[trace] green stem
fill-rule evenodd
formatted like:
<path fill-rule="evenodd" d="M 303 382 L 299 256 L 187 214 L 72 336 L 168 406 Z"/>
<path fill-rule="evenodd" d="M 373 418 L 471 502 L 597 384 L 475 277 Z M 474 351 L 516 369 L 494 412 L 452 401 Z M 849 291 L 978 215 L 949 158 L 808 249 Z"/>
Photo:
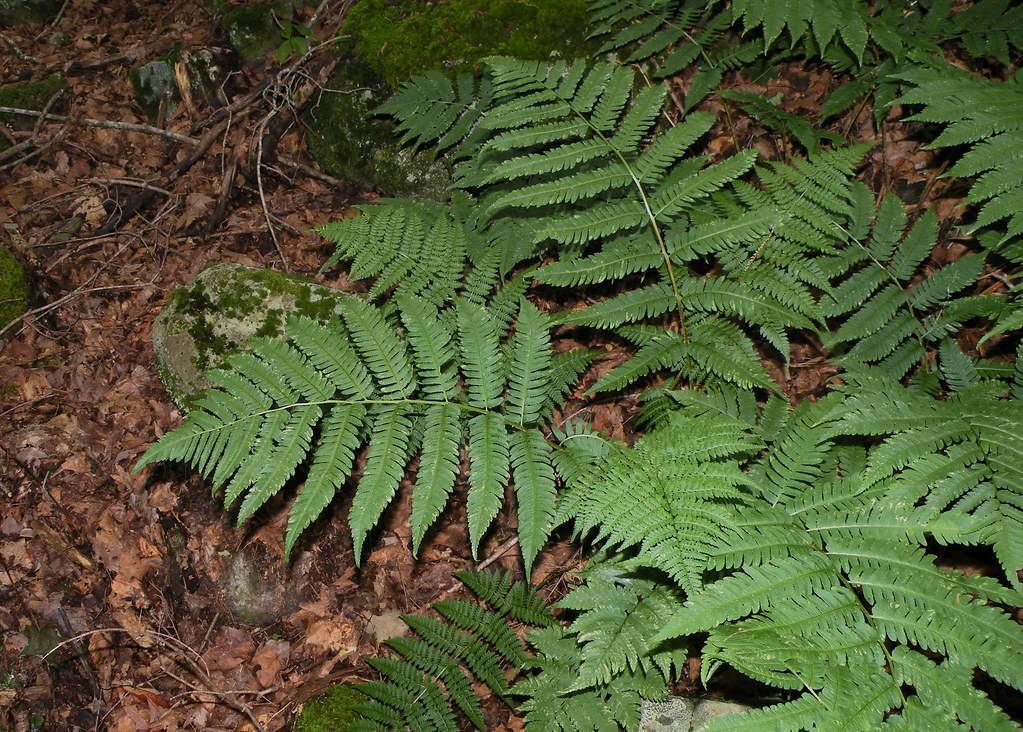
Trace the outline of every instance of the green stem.
<path fill-rule="evenodd" d="M 565 104 L 576 117 L 585 124 L 600 141 L 604 143 L 624 167 L 638 193 L 663 261 L 675 301 L 681 337 L 684 342 L 688 342 L 685 312 L 676 276 L 662 231 L 650 204 L 649 199 L 638 174 L 625 156 L 601 130 L 591 123 L 589 118 L 580 111 L 567 99 L 541 81 L 534 80 L 540 89 L 548 92 L 559 101 Z"/>

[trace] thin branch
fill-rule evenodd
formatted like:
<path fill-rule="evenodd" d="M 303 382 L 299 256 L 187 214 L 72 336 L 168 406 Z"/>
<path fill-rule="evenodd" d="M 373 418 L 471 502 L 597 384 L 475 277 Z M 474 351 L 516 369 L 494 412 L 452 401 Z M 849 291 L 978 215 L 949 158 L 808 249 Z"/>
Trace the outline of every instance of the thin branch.
<path fill-rule="evenodd" d="M 11 114 L 36 118 L 41 118 L 49 121 L 83 125 L 92 127 L 122 130 L 161 136 L 186 144 L 194 146 L 200 144 L 197 139 L 175 132 L 148 125 L 126 122 L 94 119 L 90 118 L 77 118 L 41 112 L 32 110 L 0 106 L 0 114 Z"/>

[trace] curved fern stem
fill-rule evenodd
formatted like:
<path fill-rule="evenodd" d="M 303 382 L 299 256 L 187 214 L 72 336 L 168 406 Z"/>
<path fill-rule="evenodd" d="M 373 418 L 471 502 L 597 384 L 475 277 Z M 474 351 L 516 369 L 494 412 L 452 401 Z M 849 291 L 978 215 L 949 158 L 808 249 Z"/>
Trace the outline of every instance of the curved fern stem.
<path fill-rule="evenodd" d="M 236 419 L 219 423 L 213 427 L 193 433 L 192 438 L 223 431 L 246 420 L 303 407 L 316 406 L 356 405 L 367 406 L 392 406 L 407 405 L 430 406 L 453 406 L 464 411 L 484 415 L 496 415 L 509 427 L 522 432 L 528 431 L 532 428 L 507 417 L 500 411 L 477 407 L 463 402 L 432 399 L 399 398 L 387 399 L 331 399 L 293 402 L 250 413 Z M 548 440 L 548 444 L 555 445 L 560 444 Z"/>
<path fill-rule="evenodd" d="M 576 117 L 586 125 L 602 143 L 606 145 L 624 167 L 639 195 L 645 214 L 648 219 L 665 267 L 675 302 L 680 334 L 684 342 L 689 342 L 686 324 L 685 311 L 673 266 L 661 229 L 638 174 L 627 158 L 587 116 L 583 114 L 567 99 L 555 89 L 542 84 L 541 87 L 567 106 Z"/>

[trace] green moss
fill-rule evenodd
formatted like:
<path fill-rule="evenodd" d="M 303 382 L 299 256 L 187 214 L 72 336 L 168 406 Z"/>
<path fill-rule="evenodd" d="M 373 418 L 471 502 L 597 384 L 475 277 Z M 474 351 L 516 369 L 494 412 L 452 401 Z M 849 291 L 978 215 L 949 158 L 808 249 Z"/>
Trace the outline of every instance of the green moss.
<path fill-rule="evenodd" d="M 229 43 L 246 63 L 253 62 L 279 46 L 283 40 L 281 29 L 274 17 L 275 12 L 278 16 L 290 17 L 289 9 L 283 3 L 255 2 L 245 5 L 233 7 L 223 13 L 221 21 L 228 37 Z"/>
<path fill-rule="evenodd" d="M 344 31 L 350 36 L 356 56 L 365 62 L 393 88 L 408 78 L 427 69 L 472 70 L 482 57 L 498 54 L 530 59 L 545 59 L 554 56 L 565 58 L 590 55 L 595 48 L 586 38 L 587 13 L 585 0 L 437 0 L 431 3 L 420 0 L 360 0 L 349 12 Z"/>
<path fill-rule="evenodd" d="M 67 86 L 62 76 L 54 74 L 41 80 L 11 85 L 0 89 L 0 106 L 5 106 L 23 109 L 42 110 L 53 95 Z M 34 121 L 26 117 L 0 114 L 0 121 L 10 123 L 19 128 L 31 129 Z"/>
<path fill-rule="evenodd" d="M 322 694 L 312 699 L 306 703 L 294 727 L 295 732 L 344 732 L 357 717 L 353 710 L 355 705 L 362 700 L 360 694 L 347 684 L 340 684 L 332 687 Z"/>
<path fill-rule="evenodd" d="M 232 265 L 214 265 L 200 274 L 192 284 L 176 290 L 154 325 L 153 342 L 160 379 L 176 404 L 186 408 L 193 397 L 208 384 L 202 377 L 203 371 L 221 366 L 230 354 L 244 350 L 250 336 L 281 337 L 288 318 L 294 312 L 325 322 L 340 312 L 343 295 L 304 277 Z"/>
<path fill-rule="evenodd" d="M 389 195 L 446 201 L 450 177 L 448 167 L 427 154 L 398 146 L 393 124 L 389 120 L 373 116 L 373 111 L 390 96 L 391 90 L 365 64 L 350 59 L 340 64 L 326 86 L 342 93 L 324 95 L 307 113 L 307 141 L 311 153 L 325 171 L 360 188 L 379 190 Z"/>
<path fill-rule="evenodd" d="M 0 328 L 4 327 L 27 310 L 29 291 L 29 284 L 24 270 L 20 263 L 9 250 L 0 245 Z"/>
<path fill-rule="evenodd" d="M 7 25 L 15 25 L 25 22 L 35 22 L 42 23 L 48 21 L 58 13 L 62 4 L 62 0 L 0 0 L 0 26 Z"/>

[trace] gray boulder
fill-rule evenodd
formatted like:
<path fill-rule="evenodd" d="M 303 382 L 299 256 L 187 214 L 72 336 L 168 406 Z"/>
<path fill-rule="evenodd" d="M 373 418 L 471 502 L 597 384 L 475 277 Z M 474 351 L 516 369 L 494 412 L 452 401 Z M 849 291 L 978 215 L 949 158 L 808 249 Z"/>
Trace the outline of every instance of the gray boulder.
<path fill-rule="evenodd" d="M 288 317 L 294 314 L 305 315 L 323 323 L 340 314 L 345 295 L 300 276 L 230 264 L 215 264 L 201 272 L 191 284 L 176 290 L 154 323 L 152 336 L 154 355 L 160 379 L 171 398 L 180 408 L 187 409 L 192 399 L 212 384 L 202 376 L 206 370 L 222 366 L 230 354 L 245 350 L 248 339 L 253 336 L 281 337 Z"/>

